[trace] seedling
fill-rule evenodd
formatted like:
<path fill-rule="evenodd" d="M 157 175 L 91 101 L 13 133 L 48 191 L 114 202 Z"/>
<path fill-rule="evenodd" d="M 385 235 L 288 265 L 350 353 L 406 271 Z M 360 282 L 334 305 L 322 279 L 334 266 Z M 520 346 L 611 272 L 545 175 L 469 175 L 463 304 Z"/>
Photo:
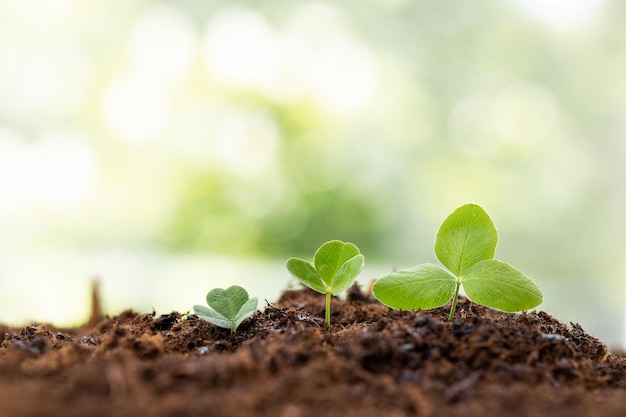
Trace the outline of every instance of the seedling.
<path fill-rule="evenodd" d="M 406 310 L 429 309 L 443 306 L 452 298 L 449 320 L 453 319 L 461 284 L 469 299 L 476 303 L 507 312 L 526 310 L 535 307 L 543 301 L 542 293 L 533 281 L 518 270 L 503 262 L 493 259 L 498 239 L 498 234 L 490 217 L 479 205 L 467 204 L 458 208 L 444 220 L 437 233 L 434 248 L 435 255 L 445 268 L 432 264 L 422 264 L 412 268 L 397 271 L 378 280 L 373 287 L 373 292 L 378 300 L 389 307 Z"/>
<path fill-rule="evenodd" d="M 256 297 L 250 299 L 246 290 L 239 286 L 232 286 L 225 289 L 217 288 L 210 291 L 206 296 L 206 300 L 209 307 L 201 305 L 194 305 L 193 309 L 198 316 L 207 321 L 217 326 L 231 330 L 232 335 L 241 323 L 248 317 L 252 315 L 257 308 L 258 300 Z"/>
<path fill-rule="evenodd" d="M 337 240 L 333 240 L 320 245 L 314 256 L 314 265 L 302 259 L 296 258 L 290 258 L 287 262 L 287 269 L 306 286 L 318 292 L 326 295 L 325 323 L 330 329 L 331 295 L 338 295 L 349 287 L 360 272 L 364 263 L 364 258 L 357 247 L 353 244 Z"/>

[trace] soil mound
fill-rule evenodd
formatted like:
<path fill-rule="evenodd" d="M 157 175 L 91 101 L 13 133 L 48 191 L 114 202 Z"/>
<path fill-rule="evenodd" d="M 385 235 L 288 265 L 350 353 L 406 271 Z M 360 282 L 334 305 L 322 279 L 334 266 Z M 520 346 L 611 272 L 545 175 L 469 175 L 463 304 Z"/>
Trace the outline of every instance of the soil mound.
<path fill-rule="evenodd" d="M 85 328 L 63 330 L 44 325 L 31 325 L 18 330 L 0 326 L 0 415 L 7 417 L 22 416 L 267 416 L 290 417 L 325 416 L 483 416 L 487 415 L 528 416 L 623 416 L 626 409 L 626 360 L 623 355 L 609 352 L 606 346 L 576 324 L 564 324 L 543 312 L 505 314 L 460 299 L 455 321 L 447 321 L 448 308 L 414 312 L 394 311 L 380 304 L 353 287 L 346 300 L 332 300 L 332 330 L 324 329 L 324 297 L 308 290 L 286 291 L 279 301 L 245 321 L 234 336 L 192 315 L 170 314 L 159 316 L 128 311 Z"/>

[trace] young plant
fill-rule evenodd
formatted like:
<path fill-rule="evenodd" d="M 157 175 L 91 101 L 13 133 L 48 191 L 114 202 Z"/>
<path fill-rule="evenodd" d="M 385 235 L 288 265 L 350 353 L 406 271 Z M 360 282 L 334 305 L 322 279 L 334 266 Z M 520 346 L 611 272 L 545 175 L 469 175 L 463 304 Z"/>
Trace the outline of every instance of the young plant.
<path fill-rule="evenodd" d="M 209 307 L 201 305 L 194 305 L 193 309 L 199 317 L 217 326 L 231 330 L 232 335 L 241 323 L 248 317 L 252 315 L 257 308 L 258 300 L 256 297 L 250 299 L 246 290 L 239 286 L 232 286 L 225 289 L 217 288 L 210 291 L 206 296 L 206 300 Z"/>
<path fill-rule="evenodd" d="M 306 286 L 318 292 L 326 295 L 326 302 L 325 321 L 328 328 L 330 327 L 331 295 L 337 295 L 348 288 L 361 271 L 364 263 L 364 258 L 357 247 L 353 244 L 336 240 L 332 240 L 320 246 L 314 256 L 314 265 L 300 258 L 290 258 L 287 262 L 287 269 Z"/>
<path fill-rule="evenodd" d="M 542 293 L 533 281 L 518 270 L 503 262 L 493 259 L 498 239 L 498 234 L 492 221 L 488 215 L 479 205 L 467 204 L 458 208 L 446 218 L 440 227 L 435 240 L 434 251 L 438 259 L 446 269 L 438 265 L 426 264 L 395 272 L 378 280 L 373 287 L 374 294 L 378 300 L 389 307 L 406 310 L 429 309 L 443 306 L 452 298 L 449 320 L 454 317 L 459 291 L 462 284 L 467 297 L 473 302 L 507 312 L 526 310 L 535 307 L 543 301 Z"/>

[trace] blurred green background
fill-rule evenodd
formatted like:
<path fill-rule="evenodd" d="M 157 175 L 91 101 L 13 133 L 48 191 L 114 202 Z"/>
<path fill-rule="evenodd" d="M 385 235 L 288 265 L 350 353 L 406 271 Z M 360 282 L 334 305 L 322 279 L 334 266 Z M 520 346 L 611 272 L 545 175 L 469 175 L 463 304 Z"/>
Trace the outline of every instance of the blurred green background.
<path fill-rule="evenodd" d="M 391 0 L 301 1 L 0 0 L 0 322 L 19 323 L 34 319 L 66 324 L 83 321 L 88 307 L 89 278 L 100 277 L 104 305 L 111 314 L 125 308 L 187 311 L 215 286 L 239 284 L 270 302 L 292 282 L 283 264 L 288 256 L 308 257 L 323 241 L 335 238 L 356 243 L 367 257 L 362 284 L 394 268 L 435 261 L 432 246 L 438 225 L 454 208 L 472 200 L 492 215 L 501 237 L 496 256 L 529 274 L 545 292 L 543 309 L 565 321 L 576 321 L 611 345 L 622 344 L 625 289 L 624 203 L 626 108 L 626 3 L 616 0 L 520 0 L 494 1 Z"/>

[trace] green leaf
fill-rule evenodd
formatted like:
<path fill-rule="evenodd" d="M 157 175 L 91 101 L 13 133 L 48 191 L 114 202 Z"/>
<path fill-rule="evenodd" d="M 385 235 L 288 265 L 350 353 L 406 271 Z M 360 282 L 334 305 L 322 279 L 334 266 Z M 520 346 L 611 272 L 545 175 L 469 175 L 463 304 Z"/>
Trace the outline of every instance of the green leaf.
<path fill-rule="evenodd" d="M 533 281 L 518 270 L 503 262 L 491 259 L 479 262 L 465 272 L 462 278 L 462 284 L 466 294 L 473 302 L 507 312 L 527 310 L 538 306 L 543 300 L 542 293 Z"/>
<path fill-rule="evenodd" d="M 412 268 L 397 271 L 378 280 L 373 287 L 374 296 L 382 303 L 393 308 L 406 310 L 429 309 L 445 305 L 451 298 L 456 286 L 456 278 L 452 276 L 440 266 L 431 264 L 422 264 Z"/>
<path fill-rule="evenodd" d="M 437 257 L 450 274 L 441 266 L 426 264 L 394 273 L 378 280 L 373 287 L 374 294 L 378 300 L 392 308 L 407 309 L 426 309 L 442 306 L 452 297 L 452 304 L 449 316 L 450 321 L 454 317 L 460 286 L 462 285 L 468 298 L 479 304 L 509 312 L 524 310 L 535 307 L 542 302 L 543 296 L 535 283 L 516 269 L 505 263 L 493 259 L 498 239 L 498 234 L 490 218 L 482 208 L 474 204 L 468 204 L 460 207 L 447 217 L 440 227 L 436 237 L 434 248 Z"/>
<path fill-rule="evenodd" d="M 315 269 L 309 262 L 298 258 L 290 258 L 287 262 L 287 269 L 305 285 L 314 290 L 321 293 L 326 293 L 326 288 L 324 283 Z"/>
<path fill-rule="evenodd" d="M 231 321 L 222 315 L 211 309 L 205 306 L 199 305 L 194 305 L 193 308 L 195 313 L 201 318 L 217 326 L 224 328 L 231 329 L 232 325 Z"/>
<path fill-rule="evenodd" d="M 258 298 L 255 297 L 248 300 L 241 308 L 237 314 L 235 318 L 235 324 L 234 322 L 235 329 L 247 318 L 251 316 L 257 308 L 258 304 Z"/>
<path fill-rule="evenodd" d="M 314 264 L 298 258 L 290 258 L 287 262 L 287 269 L 305 285 L 318 292 L 326 294 L 326 324 L 330 329 L 330 317 L 331 295 L 337 295 L 349 287 L 352 282 L 360 272 L 364 263 L 364 259 L 359 250 L 354 244 L 337 240 L 333 240 L 320 245 L 314 256 Z"/>
<path fill-rule="evenodd" d="M 198 305 L 194 305 L 193 309 L 198 316 L 207 321 L 220 327 L 231 329 L 231 333 L 234 333 L 239 325 L 256 310 L 258 303 L 258 298 L 249 299 L 248 293 L 244 288 L 237 286 L 232 286 L 225 289 L 217 288 L 212 290 L 207 294 L 206 299 L 209 307 Z"/>
<path fill-rule="evenodd" d="M 473 265 L 480 261 L 493 258 L 498 240 L 498 235 L 494 225 L 488 214 L 480 206 L 473 204 L 467 204 L 458 208 L 444 220 L 437 233 L 434 248 L 435 253 L 440 262 L 451 272 L 457 276 L 460 276 Z"/>
<path fill-rule="evenodd" d="M 332 295 L 337 295 L 339 294 L 348 288 L 359 274 L 364 264 L 364 257 L 362 254 L 358 254 L 345 262 L 338 271 L 334 279 L 331 284 L 332 292 L 331 290 Z"/>
<path fill-rule="evenodd" d="M 208 305 L 223 316 L 229 319 L 234 319 L 236 315 L 243 305 L 248 301 L 249 297 L 247 291 L 243 288 L 239 286 L 232 286 L 225 289 L 217 288 L 210 291 L 207 295 L 206 299 Z"/>
<path fill-rule="evenodd" d="M 325 243 L 317 250 L 314 256 L 314 266 L 310 263 L 304 260 L 297 258 L 290 258 L 287 262 L 287 269 L 305 285 L 312 289 L 321 293 L 326 293 L 329 291 L 334 295 L 339 294 L 350 286 L 352 282 L 360 272 L 363 266 L 364 258 L 355 245 L 337 240 L 333 240 Z"/>
<path fill-rule="evenodd" d="M 360 253 L 358 248 L 353 243 L 347 243 L 337 240 L 333 240 L 323 244 L 316 252 L 314 256 L 314 261 L 315 269 L 325 284 L 327 288 L 332 288 L 339 269 L 349 260 L 356 256 Z"/>

